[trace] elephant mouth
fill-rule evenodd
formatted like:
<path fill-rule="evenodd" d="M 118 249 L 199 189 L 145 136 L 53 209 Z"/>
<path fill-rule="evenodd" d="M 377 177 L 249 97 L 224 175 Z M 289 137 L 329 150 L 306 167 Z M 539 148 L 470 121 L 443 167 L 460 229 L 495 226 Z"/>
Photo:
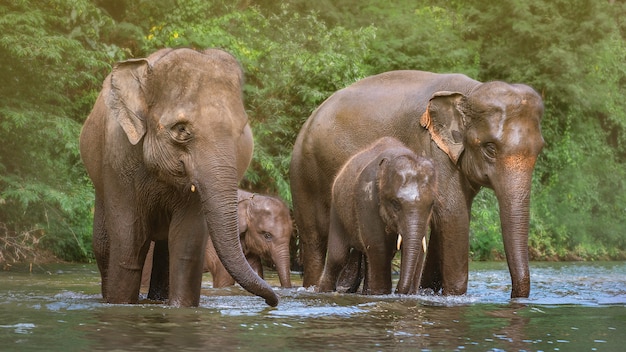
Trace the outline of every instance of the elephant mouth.
<path fill-rule="evenodd" d="M 153 173 L 156 178 L 162 182 L 176 188 L 181 188 L 190 189 L 191 183 L 188 175 L 186 171 L 185 163 L 181 160 L 177 162 L 172 162 L 164 166 L 166 167 L 159 167 L 159 163 L 157 166 L 150 168 L 151 173 Z"/>
<path fill-rule="evenodd" d="M 184 193 L 189 192 L 194 193 L 199 190 L 199 183 L 191 178 L 189 172 L 188 174 L 186 164 L 183 160 L 179 160 L 175 168 L 171 169 L 168 171 L 162 171 L 159 176 L 161 180 L 165 182 L 173 185 L 180 191 Z"/>

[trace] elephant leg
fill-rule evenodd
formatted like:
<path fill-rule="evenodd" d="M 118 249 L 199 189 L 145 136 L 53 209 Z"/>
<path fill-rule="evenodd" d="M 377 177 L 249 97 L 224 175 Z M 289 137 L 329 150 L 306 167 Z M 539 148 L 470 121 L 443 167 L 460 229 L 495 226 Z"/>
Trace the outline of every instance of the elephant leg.
<path fill-rule="evenodd" d="M 442 274 L 440 268 L 441 261 L 440 248 L 440 235 L 434 226 L 431 232 L 427 255 L 421 280 L 421 287 L 428 289 L 432 289 L 436 294 L 442 289 Z"/>
<path fill-rule="evenodd" d="M 363 252 L 352 248 L 349 255 L 348 261 L 341 272 L 337 281 L 337 290 L 348 293 L 356 293 L 363 279 L 364 273 L 364 267 Z"/>
<path fill-rule="evenodd" d="M 260 257 L 256 255 L 249 255 L 248 257 L 247 255 L 247 260 L 252 269 L 260 276 L 258 277 L 264 278 L 263 267 L 262 262 Z"/>
<path fill-rule="evenodd" d="M 469 265 L 469 222 L 467 230 L 458 232 L 447 232 L 447 236 L 441 238 L 446 245 L 440 247 L 441 252 L 442 274 L 442 295 L 462 295 L 467 293 Z"/>
<path fill-rule="evenodd" d="M 168 239 L 169 257 L 169 304 L 175 306 L 198 306 L 199 302 L 202 278 L 205 250 L 208 236 L 204 218 L 201 215 L 199 203 L 196 207 L 192 206 L 187 209 L 177 212 L 173 215 Z"/>
<path fill-rule="evenodd" d="M 213 281 L 213 288 L 219 288 L 231 286 L 235 285 L 235 281 L 225 268 L 220 261 L 219 265 L 216 265 L 215 271 L 211 273 Z"/>
<path fill-rule="evenodd" d="M 443 295 L 461 295 L 466 293 L 468 281 L 469 259 L 469 221 L 470 217 L 469 208 L 458 211 L 452 216 L 443 217 L 449 221 L 437 223 L 438 230 L 436 238 L 437 242 L 435 246 L 439 255 L 439 268 L 441 275 L 441 286 Z"/>
<path fill-rule="evenodd" d="M 437 292 L 441 290 L 443 295 L 460 295 L 465 294 L 467 290 L 469 262 L 469 216 L 465 218 L 449 216 L 447 222 L 432 227 L 425 267 L 422 277 L 422 288 L 430 288 Z"/>
<path fill-rule="evenodd" d="M 328 246 L 329 212 L 323 201 L 316 197 L 308 196 L 300 200 L 300 203 L 307 204 L 308 210 L 301 212 L 294 212 L 299 227 L 301 252 L 303 268 L 303 287 L 310 287 L 318 284 L 325 264 L 325 257 Z"/>
<path fill-rule="evenodd" d="M 96 191 L 92 242 L 95 257 L 101 276 L 101 286 L 102 296 L 106 301 L 107 297 L 108 276 L 109 256 L 109 248 L 110 244 L 105 225 L 104 206 L 101 195 L 100 197 Z"/>
<path fill-rule="evenodd" d="M 367 271 L 366 275 L 367 285 L 364 285 L 363 294 L 371 295 L 390 294 L 392 288 L 391 265 L 393 250 L 385 243 L 384 245 L 366 244 L 365 249 L 365 255 L 367 262 Z"/>
<path fill-rule="evenodd" d="M 169 257 L 168 244 L 166 240 L 154 241 L 154 246 L 152 268 L 150 279 L 150 285 L 147 298 L 151 300 L 164 301 L 168 299 L 169 287 Z"/>
<path fill-rule="evenodd" d="M 213 287 L 216 288 L 231 286 L 235 284 L 235 281 L 232 277 L 227 271 L 219 259 L 216 252 L 211 240 L 209 238 L 206 245 L 204 263 L 203 271 L 211 273 Z"/>
<path fill-rule="evenodd" d="M 115 218 L 107 223 L 107 231 L 109 235 L 110 245 L 107 275 L 106 282 L 102 283 L 106 285 L 106 295 L 105 300 L 110 303 L 118 304 L 129 303 L 135 303 L 138 301 L 141 282 L 141 277 L 145 260 L 149 245 L 149 241 L 145 240 L 145 235 L 139 223 L 131 212 L 120 212 Z"/>
<path fill-rule="evenodd" d="M 342 226 L 335 220 L 333 215 L 331 215 L 331 226 L 328 241 L 328 253 L 325 266 L 319 282 L 319 291 L 324 292 L 335 291 L 339 274 L 347 262 L 350 251 L 350 247 L 346 241 L 345 232 Z"/>
<path fill-rule="evenodd" d="M 370 265 L 368 258 L 365 254 L 363 254 L 362 258 L 363 264 L 362 262 L 363 277 L 364 275 L 363 282 L 363 286 L 361 291 L 362 295 L 369 291 L 369 283 L 370 279 L 369 275 Z"/>

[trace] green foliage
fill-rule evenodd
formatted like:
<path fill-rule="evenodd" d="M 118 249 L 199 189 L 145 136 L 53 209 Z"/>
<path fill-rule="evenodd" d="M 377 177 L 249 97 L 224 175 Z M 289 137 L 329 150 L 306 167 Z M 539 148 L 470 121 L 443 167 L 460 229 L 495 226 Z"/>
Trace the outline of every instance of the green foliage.
<path fill-rule="evenodd" d="M 330 29 L 312 16 L 301 16 L 297 14 L 270 15 L 268 29 L 265 34 L 265 44 L 262 40 L 251 38 L 250 42 L 258 46 L 258 50 L 266 48 L 264 53 L 253 63 L 249 66 L 249 83 L 246 89 L 246 99 L 257 145 L 253 164 L 248 173 L 248 177 L 257 177 L 265 182 L 256 183 L 264 192 L 272 192 L 276 189 L 284 200 L 291 201 L 288 180 L 288 170 L 292 147 L 300 127 L 313 110 L 335 91 L 344 87 L 366 76 L 362 60 L 367 51 L 365 43 L 369 38 L 373 38 L 373 30 L 369 28 L 351 31 L 338 27 Z M 277 29 L 281 36 L 271 35 Z M 299 30 L 300 35 L 292 35 Z"/>
<path fill-rule="evenodd" d="M 372 0 L 331 1 L 327 0 L 314 2 L 302 0 L 291 0 L 292 7 L 303 13 L 312 12 L 327 23 L 329 27 L 341 26 L 354 29 L 371 27 L 376 29 L 376 35 L 366 41 L 369 53 L 365 60 L 370 75 L 391 70 L 413 69 L 437 72 L 460 72 L 473 76 L 477 76 L 479 57 L 476 43 L 466 41 L 463 36 L 466 25 L 463 15 L 446 7 L 446 3 L 438 5 L 435 1 L 398 0 L 391 3 Z M 274 13 L 280 10 L 278 3 L 265 1 L 252 1 L 260 4 L 262 9 Z"/>
<path fill-rule="evenodd" d="M 90 212 L 93 195 L 90 184 L 86 180 L 78 152 L 77 139 L 83 119 L 88 114 L 105 72 L 109 70 L 110 53 L 116 51 L 99 43 L 98 30 L 111 22 L 87 1 L 31 1 L 23 0 L 0 6 L 0 31 L 4 34 L 0 40 L 0 70 L 5 78 L 0 88 L 0 94 L 3 98 L 0 107 L 0 178 L 0 221 L 9 232 L 19 234 L 41 229 L 44 235 L 43 243 L 61 257 L 71 260 L 85 260 L 91 257 L 90 234 Z"/>
<path fill-rule="evenodd" d="M 394 70 L 411 69 L 438 72 L 460 72 L 472 76 L 477 76 L 479 57 L 475 44 L 464 42 L 461 29 L 465 27 L 464 19 L 453 12 L 441 7 L 426 5 L 407 0 L 390 7 L 387 3 L 376 1 L 371 2 L 362 12 L 362 17 L 370 20 L 377 24 L 379 34 L 376 41 L 371 43 L 372 54 L 367 61 L 372 67 L 372 71 L 376 73 Z"/>
<path fill-rule="evenodd" d="M 90 260 L 93 191 L 80 160 L 77 143 L 80 127 L 92 107 L 103 80 L 116 60 L 145 56 L 162 47 L 219 47 L 238 57 L 246 74 L 245 102 L 255 137 L 254 159 L 241 187 L 291 199 L 287 174 L 293 143 L 303 122 L 322 101 L 336 91 L 367 75 L 398 69 L 416 69 L 440 72 L 460 72 L 484 81 L 500 80 L 530 84 L 544 97 L 545 111 L 542 127 L 546 146 L 538 160 L 533 181 L 530 233 L 532 259 L 598 259 L 626 257 L 626 184 L 626 109 L 623 99 L 626 94 L 626 6 L 623 2 L 582 0 L 516 0 L 494 4 L 489 1 L 402 0 L 391 3 L 370 0 L 318 1 L 293 0 L 286 2 L 265 1 L 143 0 L 19 0 L 0 3 L 0 68 L 4 79 L 0 89 L 0 236 L 4 243 L 39 242 L 66 260 Z M 470 236 L 472 257 L 478 260 L 503 258 L 497 202 L 492 191 L 484 189 L 474 201 Z"/>
<path fill-rule="evenodd" d="M 471 257 L 475 260 L 499 260 L 504 258 L 503 240 L 501 234 L 499 215 L 497 207 L 497 200 L 493 191 L 489 190 L 482 190 L 476 197 L 472 206 L 472 212 L 470 236 L 470 251 Z"/>

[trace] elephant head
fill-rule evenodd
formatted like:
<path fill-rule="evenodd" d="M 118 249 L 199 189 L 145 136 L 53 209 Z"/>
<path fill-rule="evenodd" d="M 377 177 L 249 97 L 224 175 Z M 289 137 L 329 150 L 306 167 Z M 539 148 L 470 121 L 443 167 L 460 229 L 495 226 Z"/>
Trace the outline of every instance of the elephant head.
<path fill-rule="evenodd" d="M 256 256 L 267 262 L 274 262 L 282 287 L 291 288 L 290 269 L 290 244 L 292 233 L 292 223 L 288 207 L 280 200 L 273 197 L 239 191 L 239 229 L 241 236 L 242 246 L 246 257 Z"/>
<path fill-rule="evenodd" d="M 432 139 L 451 159 L 467 178 L 476 190 L 483 186 L 494 189 L 498 200 L 504 246 L 512 281 L 511 297 L 528 297 L 530 289 L 530 278 L 528 260 L 528 237 L 531 179 L 536 160 L 544 145 L 540 124 L 543 111 L 542 99 L 533 89 L 524 85 L 513 85 L 501 82 L 488 82 L 476 86 L 466 95 L 454 92 L 437 92 L 431 97 L 426 111 L 421 118 L 421 125 L 428 129 Z"/>
<path fill-rule="evenodd" d="M 436 174 L 434 165 L 429 159 L 418 157 L 411 153 L 381 160 L 377 180 L 379 191 L 379 209 L 381 218 L 386 226 L 386 233 L 391 234 L 399 234 L 398 247 L 402 242 L 400 278 L 395 293 L 405 294 L 409 293 L 413 281 L 419 282 L 423 269 L 426 250 L 426 235 L 435 198 L 436 190 Z"/>
<path fill-rule="evenodd" d="M 153 199 L 154 203 L 165 203 L 175 210 L 182 206 L 175 204 L 197 197 L 201 215 L 220 259 L 228 271 L 242 287 L 254 294 L 264 297 L 267 303 L 273 306 L 277 304 L 277 297 L 270 287 L 250 269 L 241 249 L 237 228 L 237 185 L 251 159 L 253 141 L 242 99 L 242 70 L 234 57 L 220 50 L 195 51 L 190 49 L 164 49 L 145 59 L 125 61 L 115 66 L 110 78 L 111 92 L 106 102 L 130 144 L 140 147 L 143 152 L 131 159 L 141 158 L 145 169 L 129 169 L 123 165 L 119 168 L 130 174 L 145 172 L 155 179 L 159 187 L 179 196 L 169 200 Z M 120 156 L 116 160 L 129 160 L 120 157 L 128 151 L 121 146 L 111 152 Z M 191 219 L 195 214 L 185 214 L 182 219 Z M 139 190 L 146 185 L 134 184 Z"/>

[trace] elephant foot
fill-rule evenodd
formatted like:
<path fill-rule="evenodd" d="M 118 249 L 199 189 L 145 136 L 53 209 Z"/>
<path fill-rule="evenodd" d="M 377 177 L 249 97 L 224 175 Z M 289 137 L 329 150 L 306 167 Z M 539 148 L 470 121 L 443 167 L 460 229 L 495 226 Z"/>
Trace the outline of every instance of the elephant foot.
<path fill-rule="evenodd" d="M 157 290 L 154 290 L 150 289 L 147 296 L 147 299 L 151 301 L 157 301 L 164 302 L 168 300 L 168 293 Z"/>

